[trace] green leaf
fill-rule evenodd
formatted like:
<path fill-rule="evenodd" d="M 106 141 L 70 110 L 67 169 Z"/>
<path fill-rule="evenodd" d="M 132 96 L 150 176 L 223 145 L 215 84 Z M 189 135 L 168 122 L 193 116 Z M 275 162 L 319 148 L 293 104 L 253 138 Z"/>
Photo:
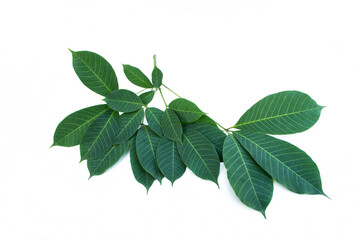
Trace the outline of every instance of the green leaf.
<path fill-rule="evenodd" d="M 149 189 L 155 180 L 148 172 L 143 169 L 140 163 L 139 159 L 137 155 L 136 146 L 136 137 L 134 137 L 131 144 L 130 151 L 130 161 L 133 174 L 136 180 L 144 186 L 147 190 L 148 193 Z"/>
<path fill-rule="evenodd" d="M 158 108 L 150 107 L 151 108 L 146 108 L 145 112 L 146 120 L 149 126 L 157 135 L 162 136 L 163 136 L 163 134 L 161 128 L 161 119 L 163 115 L 164 112 Z"/>
<path fill-rule="evenodd" d="M 270 95 L 264 98 L 251 107 L 239 120 L 234 127 L 243 130 L 255 132 L 259 132 L 269 134 L 291 134 L 305 131 L 314 125 L 320 117 L 320 112 L 323 107 L 318 105 L 315 101 L 306 94 L 298 91 L 285 91 Z"/>
<path fill-rule="evenodd" d="M 119 114 L 110 109 L 105 112 L 96 118 L 84 134 L 82 139 L 80 145 L 81 160 L 99 158 L 108 151 L 113 144 L 116 136 L 119 131 L 118 120 L 119 122 Z"/>
<path fill-rule="evenodd" d="M 197 176 L 201 178 L 206 180 L 210 180 L 214 182 L 218 185 L 217 179 L 219 174 L 220 165 L 220 161 L 217 153 L 214 147 L 208 139 L 203 135 L 197 131 L 190 128 L 184 130 L 183 136 L 182 143 L 178 142 L 177 143 L 178 150 L 182 160 L 189 169 Z"/>
<path fill-rule="evenodd" d="M 169 108 L 175 111 L 179 117 L 179 119 L 183 122 L 193 122 L 197 120 L 206 113 L 203 112 L 192 102 L 183 98 L 178 98 L 174 100 L 169 104 Z"/>
<path fill-rule="evenodd" d="M 130 113 L 123 113 L 119 118 L 119 126 L 120 130 L 116 138 L 116 143 L 124 142 L 128 140 L 138 129 L 144 116 L 144 113 L 143 109 L 138 110 L 138 111 Z"/>
<path fill-rule="evenodd" d="M 185 128 L 190 128 L 199 132 L 209 139 L 212 144 L 214 145 L 215 149 L 219 156 L 220 160 L 222 160 L 222 154 L 223 144 L 226 137 L 226 134 L 218 128 L 207 124 L 194 122 L 194 123 L 187 124 L 183 126 L 185 130 Z"/>
<path fill-rule="evenodd" d="M 136 138 L 136 147 L 137 155 L 139 159 L 141 166 L 148 172 L 156 179 L 161 183 L 163 176 L 160 171 L 156 163 L 156 153 L 157 147 L 160 141 L 160 137 L 153 132 L 148 126 L 142 126 L 138 131 Z"/>
<path fill-rule="evenodd" d="M 234 132 L 234 136 L 238 139 L 242 146 L 248 151 L 258 164 L 278 182 L 290 190 L 297 193 L 314 194 L 320 194 L 325 195 L 322 189 L 320 174 L 316 165 L 306 153 L 295 146 L 285 141 L 259 133 L 255 133 L 243 131 Z"/>
<path fill-rule="evenodd" d="M 265 211 L 272 198 L 273 190 L 273 183 L 272 179 L 254 160 L 250 155 L 239 143 L 234 136 L 230 134 L 225 138 L 223 153 L 224 164 L 227 170 L 227 174 L 229 182 L 238 198 L 246 205 L 262 213 L 265 218 Z"/>
<path fill-rule="evenodd" d="M 161 70 L 155 66 L 154 67 L 152 74 L 152 82 L 154 87 L 157 88 L 161 87 L 162 83 L 163 74 Z"/>
<path fill-rule="evenodd" d="M 160 141 L 157 148 L 157 152 L 156 155 L 158 166 L 162 173 L 167 179 L 171 181 L 172 184 L 183 175 L 186 169 L 186 167 L 182 161 L 179 154 L 177 149 L 176 142 L 169 140 L 164 136 L 163 136 Z"/>
<path fill-rule="evenodd" d="M 135 85 L 145 88 L 153 88 L 153 86 L 150 81 L 146 76 L 145 74 L 141 72 L 142 71 L 137 68 L 129 65 L 123 65 L 124 72 L 129 81 Z"/>
<path fill-rule="evenodd" d="M 140 109 L 144 105 L 142 101 L 136 94 L 131 91 L 124 89 L 120 89 L 112 92 L 107 96 L 104 100 L 108 105 L 111 108 L 119 112 L 132 112 Z"/>
<path fill-rule="evenodd" d="M 111 91 L 118 89 L 118 85 L 117 78 L 114 71 L 112 67 L 104 58 L 97 54 L 92 52 L 86 51 L 79 51 L 77 52 L 70 50 L 72 54 L 73 58 L 73 67 L 77 75 L 83 83 L 86 86 L 93 91 L 103 96 L 107 96 Z"/>
<path fill-rule="evenodd" d="M 204 115 L 197 120 L 195 122 L 207 124 L 217 128 L 218 127 L 215 121 L 206 115 Z"/>
<path fill-rule="evenodd" d="M 55 131 L 54 138 L 54 142 L 52 146 L 62 146 L 69 147 L 78 145 L 81 141 L 83 135 L 93 121 L 99 116 L 109 109 L 107 105 L 98 105 L 79 110 L 69 115 L 64 119 L 60 122 Z"/>
<path fill-rule="evenodd" d="M 161 119 L 161 128 L 164 135 L 165 136 L 169 139 L 175 141 L 180 141 L 181 143 L 183 128 L 182 130 L 182 126 L 178 117 L 174 111 L 170 109 L 166 109 Z"/>
<path fill-rule="evenodd" d="M 152 101 L 155 94 L 155 91 L 153 90 L 149 91 L 143 93 L 139 96 L 144 105 L 147 105 Z"/>
<path fill-rule="evenodd" d="M 105 155 L 100 158 L 94 159 L 90 159 L 87 161 L 87 165 L 90 175 L 89 179 L 90 178 L 95 175 L 99 175 L 103 174 L 106 170 L 110 168 L 116 163 L 120 160 L 121 156 L 125 153 L 128 148 L 129 144 L 129 142 L 124 142 L 116 145 L 113 145 L 110 149 Z"/>

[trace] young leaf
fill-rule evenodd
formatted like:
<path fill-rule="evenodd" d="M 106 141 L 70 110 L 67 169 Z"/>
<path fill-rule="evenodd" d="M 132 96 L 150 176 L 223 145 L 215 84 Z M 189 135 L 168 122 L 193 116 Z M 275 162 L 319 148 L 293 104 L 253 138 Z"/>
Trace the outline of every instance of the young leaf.
<path fill-rule="evenodd" d="M 158 108 L 150 107 L 151 108 L 146 108 L 145 112 L 146 118 L 146 120 L 149 126 L 157 135 L 162 136 L 163 136 L 161 128 L 161 119 L 163 115 L 164 112 Z"/>
<path fill-rule="evenodd" d="M 144 105 L 147 105 L 152 101 L 155 94 L 155 91 L 153 90 L 151 90 L 143 93 L 139 96 Z"/>
<path fill-rule="evenodd" d="M 234 132 L 234 136 L 238 139 L 241 144 L 251 155 L 260 166 L 266 171 L 277 181 L 295 193 L 316 194 L 320 194 L 325 195 L 322 189 L 320 174 L 316 165 L 307 154 L 295 146 L 289 143 L 279 139 L 259 133 L 255 133 L 243 131 Z"/>
<path fill-rule="evenodd" d="M 108 151 L 113 144 L 116 136 L 119 131 L 118 120 L 119 122 L 119 114 L 115 111 L 109 109 L 101 115 L 96 118 L 96 119 L 85 132 L 81 141 L 80 146 L 81 160 L 99 158 Z"/>
<path fill-rule="evenodd" d="M 175 141 L 180 141 L 181 143 L 182 133 L 183 131 L 182 126 L 178 117 L 174 111 L 170 109 L 166 109 L 161 119 L 161 125 L 162 133 L 169 139 Z"/>
<path fill-rule="evenodd" d="M 269 134 L 291 134 L 305 131 L 314 125 L 319 118 L 321 110 L 324 107 L 318 105 L 315 101 L 306 94 L 298 91 L 285 91 L 270 95 L 264 98 L 251 107 L 239 120 L 234 127 L 243 130 L 255 132 L 259 132 Z"/>
<path fill-rule="evenodd" d="M 167 179 L 171 181 L 172 184 L 183 175 L 186 169 L 186 167 L 182 161 L 179 154 L 177 149 L 176 142 L 169 140 L 164 136 L 163 136 L 160 141 L 157 148 L 157 152 L 156 155 L 158 166 L 162 173 Z"/>
<path fill-rule="evenodd" d="M 136 85 L 140 87 L 147 88 L 153 88 L 153 86 L 150 81 L 146 76 L 145 74 L 141 72 L 142 71 L 137 68 L 129 65 L 123 65 L 123 69 L 126 76 L 129 81 Z"/>
<path fill-rule="evenodd" d="M 182 160 L 189 169 L 196 175 L 201 178 L 206 180 L 210 180 L 214 182 L 218 185 L 217 179 L 219 174 L 220 165 L 220 161 L 217 153 L 214 147 L 208 139 L 203 135 L 197 131 L 189 128 L 184 130 L 183 136 L 182 143 L 178 142 L 177 143 L 178 150 Z"/>
<path fill-rule="evenodd" d="M 183 98 L 178 98 L 174 100 L 169 104 L 169 108 L 175 111 L 179 117 L 179 119 L 183 122 L 193 122 L 197 120 L 206 113 L 203 112 L 192 102 Z"/>
<path fill-rule="evenodd" d="M 157 88 L 161 87 L 162 83 L 163 74 L 161 70 L 155 66 L 154 67 L 154 68 L 152 72 L 152 82 L 154 87 Z"/>
<path fill-rule="evenodd" d="M 111 108 L 119 112 L 132 112 L 140 109 L 144 105 L 142 101 L 136 94 L 131 91 L 124 89 L 120 89 L 112 92 L 107 96 L 104 100 L 108 105 Z"/>
<path fill-rule="evenodd" d="M 265 216 L 265 211 L 272 198 L 273 190 L 273 183 L 272 179 L 254 160 L 250 155 L 239 143 L 234 136 L 230 134 L 225 138 L 223 153 L 224 164 L 227 170 L 227 174 L 229 182 L 238 198 L 246 205 L 260 212 Z"/>
<path fill-rule="evenodd" d="M 148 172 L 144 170 L 140 164 L 139 159 L 137 155 L 136 146 L 136 137 L 133 137 L 133 138 L 130 149 L 130 161 L 133 174 L 136 180 L 144 186 L 147 190 L 148 193 L 149 189 L 155 180 Z"/>
<path fill-rule="evenodd" d="M 72 54 L 73 58 L 73 67 L 77 75 L 82 82 L 86 86 L 93 91 L 103 96 L 107 96 L 111 91 L 118 89 L 118 85 L 117 78 L 114 71 L 112 67 L 104 58 L 97 54 L 92 52 L 86 51 L 79 51 L 77 52 L 70 50 Z"/>
<path fill-rule="evenodd" d="M 95 175 L 99 175 L 103 174 L 106 170 L 112 167 L 115 163 L 119 161 L 121 157 L 126 151 L 129 145 L 129 142 L 125 142 L 115 145 L 113 145 L 110 149 L 105 155 L 100 158 L 94 159 L 90 159 L 87 161 L 87 165 L 90 175 L 89 179 L 90 178 Z"/>
<path fill-rule="evenodd" d="M 62 146 L 69 147 L 74 146 L 80 144 L 83 135 L 93 121 L 99 116 L 109 109 L 107 105 L 98 105 L 79 110 L 69 115 L 64 119 L 60 122 L 55 131 L 54 138 L 54 142 L 52 146 Z"/>
<path fill-rule="evenodd" d="M 116 143 L 119 143 L 127 141 L 137 130 L 139 127 L 144 116 L 144 113 L 143 109 L 138 110 L 138 111 L 130 113 L 123 113 L 119 118 L 119 128 L 120 130 L 116 138 Z"/>
<path fill-rule="evenodd" d="M 206 115 L 204 115 L 197 120 L 195 122 L 207 124 L 213 126 L 217 128 L 218 127 L 215 121 L 208 116 Z"/>
<path fill-rule="evenodd" d="M 209 139 L 212 144 L 214 145 L 215 149 L 219 156 L 220 160 L 222 160 L 222 153 L 223 145 L 226 135 L 225 133 L 218 128 L 207 124 L 194 122 L 189 124 L 184 125 L 184 128 L 190 128 L 199 132 Z"/>
<path fill-rule="evenodd" d="M 141 166 L 148 172 L 156 179 L 161 183 L 163 176 L 160 171 L 156 163 L 156 153 L 157 147 L 160 141 L 160 137 L 153 132 L 148 126 L 143 126 L 138 130 L 136 138 L 136 147 L 137 155 L 139 159 Z"/>

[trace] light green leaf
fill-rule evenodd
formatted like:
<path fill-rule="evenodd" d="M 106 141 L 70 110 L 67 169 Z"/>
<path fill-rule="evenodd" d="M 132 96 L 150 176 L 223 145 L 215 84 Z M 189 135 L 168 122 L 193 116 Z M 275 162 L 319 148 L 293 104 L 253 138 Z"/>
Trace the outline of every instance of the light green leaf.
<path fill-rule="evenodd" d="M 108 105 L 111 108 L 119 112 L 132 112 L 140 109 L 144 105 L 142 101 L 136 94 L 131 91 L 124 89 L 120 89 L 112 92 L 107 96 L 104 100 Z"/>
<path fill-rule="evenodd" d="M 181 143 L 182 133 L 183 131 L 182 126 L 178 117 L 174 111 L 170 109 L 166 109 L 161 119 L 161 125 L 162 133 L 169 139 L 175 141 L 180 141 Z"/>
<path fill-rule="evenodd" d="M 305 131 L 314 125 L 320 117 L 320 112 L 323 107 L 318 105 L 315 101 L 306 94 L 298 91 L 285 91 L 270 95 L 264 98 L 251 107 L 239 120 L 234 127 L 243 130 L 255 132 L 259 132 L 269 134 L 291 134 Z"/>
<path fill-rule="evenodd" d="M 62 146 L 69 147 L 74 146 L 80 144 L 83 135 L 93 121 L 99 116 L 109 109 L 107 105 L 98 105 L 79 110 L 69 115 L 64 119 L 60 122 L 56 129 L 54 136 L 54 142 L 52 146 Z"/>
<path fill-rule="evenodd" d="M 155 180 L 148 172 L 143 169 L 140 163 L 139 159 L 137 155 L 136 146 L 136 138 L 135 136 L 132 140 L 131 146 L 130 149 L 130 161 L 133 174 L 136 180 L 144 186 L 147 190 L 148 193 L 149 189 Z"/>
<path fill-rule="evenodd" d="M 120 130 L 116 138 L 116 143 L 124 142 L 128 140 L 138 129 L 144 116 L 144 113 L 143 109 L 138 110 L 138 111 L 130 113 L 123 113 L 119 118 L 119 128 Z"/>
<path fill-rule="evenodd" d="M 162 173 L 167 179 L 171 181 L 172 184 L 183 175 L 186 169 L 186 167 L 182 161 L 179 154 L 177 149 L 176 142 L 169 140 L 164 136 L 163 136 L 160 141 L 157 148 L 157 152 L 156 155 L 158 166 Z"/>
<path fill-rule="evenodd" d="M 113 145 L 110 149 L 105 155 L 100 158 L 94 159 L 90 159 L 87 161 L 87 165 L 90 175 L 89 179 L 93 176 L 103 174 L 106 170 L 110 168 L 116 163 L 120 160 L 121 156 L 125 153 L 128 148 L 129 144 L 129 142 L 125 142 L 115 145 Z"/>
<path fill-rule="evenodd" d="M 142 126 L 138 131 L 136 138 L 136 147 L 137 155 L 139 159 L 140 163 L 144 170 L 145 170 L 161 183 L 163 176 L 160 171 L 157 165 L 156 160 L 156 153 L 157 147 L 160 141 L 160 137 L 153 132 L 148 126 Z"/>
<path fill-rule="evenodd" d="M 137 68 L 129 65 L 123 65 L 124 72 L 128 80 L 134 84 L 140 87 L 147 88 L 153 88 L 153 86 L 150 81 L 146 76 L 145 74 L 141 72 L 142 71 Z"/>
<path fill-rule="evenodd" d="M 151 90 L 143 93 L 139 96 L 142 101 L 144 105 L 147 105 L 152 101 L 155 94 L 155 91 L 153 90 Z"/>
<path fill-rule="evenodd" d="M 158 108 L 150 107 L 151 108 L 146 108 L 145 112 L 146 118 L 146 120 L 149 126 L 157 135 L 162 136 L 163 136 L 163 134 L 161 128 L 161 119 L 163 115 L 164 112 Z"/>
<path fill-rule="evenodd" d="M 314 194 L 320 194 L 325 195 L 322 189 L 320 174 L 316 165 L 306 153 L 295 146 L 285 141 L 259 133 L 255 133 L 243 131 L 234 132 L 234 136 L 238 139 L 242 146 L 248 151 L 258 164 L 278 182 L 286 187 L 290 190 L 297 193 Z"/>
<path fill-rule="evenodd" d="M 203 112 L 192 102 L 183 98 L 178 98 L 174 100 L 169 104 L 169 108 L 175 111 L 179 117 L 179 119 L 183 122 L 193 122 L 197 120 L 206 113 Z"/>
<path fill-rule="evenodd" d="M 119 122 L 119 114 L 115 111 L 110 109 L 105 112 L 96 118 L 86 131 L 83 136 L 80 145 L 81 160 L 99 158 L 108 151 L 113 144 L 116 136 L 119 131 L 118 120 Z"/>
<path fill-rule="evenodd" d="M 72 54 L 73 58 L 73 67 L 76 73 L 85 86 L 86 86 L 93 91 L 103 96 L 107 96 L 111 91 L 118 89 L 118 85 L 117 78 L 114 71 L 112 67 L 104 58 L 97 54 L 92 52 L 86 51 L 79 51 L 77 52 L 70 50 Z"/>
<path fill-rule="evenodd" d="M 246 205 L 260 212 L 265 216 L 265 211 L 272 198 L 273 190 L 273 183 L 272 179 L 254 160 L 250 155 L 240 144 L 233 135 L 229 134 L 225 139 L 223 153 L 224 164 L 227 170 L 227 174 L 229 182 L 238 198 Z"/>
<path fill-rule="evenodd" d="M 184 130 L 183 136 L 182 143 L 178 142 L 177 143 L 178 150 L 182 160 L 189 169 L 197 176 L 201 178 L 206 180 L 210 180 L 214 182 L 218 185 L 218 178 L 220 166 L 220 161 L 217 153 L 214 147 L 208 139 L 203 135 L 197 131 L 189 128 Z"/>
<path fill-rule="evenodd" d="M 157 88 L 161 87 L 162 83 L 163 74 L 161 70 L 155 66 L 154 67 L 152 74 L 152 82 L 154 87 Z"/>

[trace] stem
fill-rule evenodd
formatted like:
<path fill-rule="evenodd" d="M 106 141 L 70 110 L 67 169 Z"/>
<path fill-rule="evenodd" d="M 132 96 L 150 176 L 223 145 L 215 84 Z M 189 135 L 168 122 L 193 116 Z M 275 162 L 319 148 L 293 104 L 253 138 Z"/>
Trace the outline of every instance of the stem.
<path fill-rule="evenodd" d="M 157 66 L 156 63 L 156 55 L 153 56 L 154 62 L 154 66 L 156 67 Z"/>
<path fill-rule="evenodd" d="M 181 98 L 179 95 L 165 85 L 163 83 L 162 86 L 163 86 L 174 94 L 178 97 Z"/>
<path fill-rule="evenodd" d="M 137 94 L 141 93 L 147 89 L 145 88 L 140 91 L 135 94 Z"/>
<path fill-rule="evenodd" d="M 167 105 L 163 95 L 162 92 L 161 88 L 159 88 L 159 93 L 160 91 L 161 96 L 166 107 L 167 109 Z"/>

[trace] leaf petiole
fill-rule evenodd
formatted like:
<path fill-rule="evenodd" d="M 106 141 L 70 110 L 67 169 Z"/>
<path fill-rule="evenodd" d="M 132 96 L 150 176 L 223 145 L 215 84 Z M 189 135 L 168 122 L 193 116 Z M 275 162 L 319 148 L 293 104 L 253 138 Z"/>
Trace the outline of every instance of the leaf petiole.
<path fill-rule="evenodd" d="M 165 85 L 163 83 L 162 86 L 163 86 L 174 94 L 178 97 L 181 98 L 179 95 Z"/>
<path fill-rule="evenodd" d="M 161 96 L 166 107 L 167 109 L 168 105 L 167 105 L 162 92 L 161 88 L 159 88 L 159 93 L 160 91 Z"/>

